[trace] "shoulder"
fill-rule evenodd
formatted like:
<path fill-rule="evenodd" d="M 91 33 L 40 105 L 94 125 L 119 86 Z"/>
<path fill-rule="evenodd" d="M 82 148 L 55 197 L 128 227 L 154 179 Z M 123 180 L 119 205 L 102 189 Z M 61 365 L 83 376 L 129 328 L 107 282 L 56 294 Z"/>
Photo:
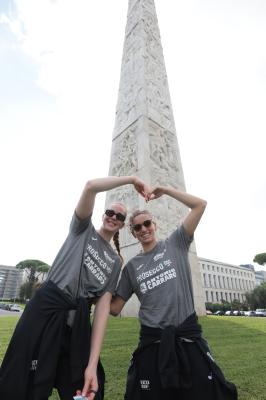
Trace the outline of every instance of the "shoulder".
<path fill-rule="evenodd" d="M 79 234 L 83 232 L 88 228 L 94 228 L 93 226 L 91 216 L 92 218 L 92 214 L 85 218 L 86 219 L 81 219 L 76 213 L 76 211 L 75 211 L 72 217 L 71 223 L 70 226 L 70 232 L 77 234 Z"/>

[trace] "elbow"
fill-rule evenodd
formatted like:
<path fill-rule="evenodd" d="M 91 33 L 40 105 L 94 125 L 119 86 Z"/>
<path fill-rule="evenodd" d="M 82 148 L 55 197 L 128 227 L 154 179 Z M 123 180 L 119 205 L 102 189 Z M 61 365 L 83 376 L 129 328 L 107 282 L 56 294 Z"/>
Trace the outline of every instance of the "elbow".
<path fill-rule="evenodd" d="M 110 306 L 110 314 L 113 316 L 118 316 L 120 314 L 125 303 L 119 296 L 115 296 L 112 300 Z"/>
<path fill-rule="evenodd" d="M 95 188 L 94 181 L 92 180 L 90 180 L 86 182 L 85 186 L 84 190 L 85 188 L 85 191 L 93 191 Z"/>
<path fill-rule="evenodd" d="M 195 206 L 195 210 L 197 210 L 201 215 L 203 214 L 205 210 L 207 205 L 207 201 L 200 199 Z"/>
<path fill-rule="evenodd" d="M 118 308 L 117 310 L 113 305 L 112 307 L 112 303 L 110 306 L 110 315 L 114 316 L 114 317 L 118 316 L 120 312 L 119 312 Z"/>
<path fill-rule="evenodd" d="M 202 199 L 200 199 L 200 201 L 198 203 L 197 208 L 202 210 L 203 213 L 204 211 L 205 210 L 207 205 L 207 201 Z"/>
<path fill-rule="evenodd" d="M 86 194 L 91 193 L 96 195 L 99 191 L 101 191 L 99 187 L 99 184 L 97 179 L 93 179 L 95 180 L 90 180 L 86 182 L 84 189 L 84 193 Z"/>
<path fill-rule="evenodd" d="M 202 207 L 204 211 L 207 205 L 207 201 L 206 200 L 202 200 Z"/>
<path fill-rule="evenodd" d="M 116 317 L 120 314 L 116 311 L 110 310 L 110 315 Z"/>

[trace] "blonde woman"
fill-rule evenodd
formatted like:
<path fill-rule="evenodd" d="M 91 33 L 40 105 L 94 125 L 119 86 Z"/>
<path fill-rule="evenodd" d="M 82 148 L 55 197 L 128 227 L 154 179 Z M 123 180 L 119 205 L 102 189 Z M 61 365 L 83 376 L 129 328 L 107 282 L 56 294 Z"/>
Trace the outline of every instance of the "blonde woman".
<path fill-rule="evenodd" d="M 53 387 L 57 388 L 61 400 L 72 400 L 78 390 L 90 400 L 102 400 L 104 395 L 104 371 L 99 361 L 99 357 L 110 308 L 110 302 L 116 286 L 121 267 L 121 259 L 119 245 L 119 230 L 123 228 L 126 217 L 126 206 L 120 203 L 110 204 L 103 214 L 101 227 L 96 231 L 91 220 L 97 193 L 110 190 L 123 185 L 132 184 L 138 193 L 145 197 L 147 192 L 145 184 L 135 176 L 126 176 L 122 177 L 110 177 L 95 179 L 87 182 L 77 205 L 71 223 L 69 233 L 50 270 L 46 282 L 36 293 L 25 309 L 12 338 L 1 367 L 0 376 L 0 398 L 27 400 L 47 400 L 52 391 Z M 88 320 L 91 304 L 95 304 L 92 329 Z M 114 237 L 117 252 L 114 251 L 110 242 Z"/>

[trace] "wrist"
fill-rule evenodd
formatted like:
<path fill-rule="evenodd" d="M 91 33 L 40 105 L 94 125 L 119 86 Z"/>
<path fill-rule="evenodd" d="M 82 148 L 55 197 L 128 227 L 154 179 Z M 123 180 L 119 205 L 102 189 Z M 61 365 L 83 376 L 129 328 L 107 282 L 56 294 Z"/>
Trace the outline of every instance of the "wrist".
<path fill-rule="evenodd" d="M 92 370 L 96 370 L 97 368 L 98 362 L 98 358 L 96 361 L 96 359 L 94 360 L 89 360 L 87 367 L 88 369 Z"/>
<path fill-rule="evenodd" d="M 135 185 L 135 184 L 137 181 L 137 177 L 133 175 L 129 177 L 130 179 L 130 183 L 134 185 Z"/>

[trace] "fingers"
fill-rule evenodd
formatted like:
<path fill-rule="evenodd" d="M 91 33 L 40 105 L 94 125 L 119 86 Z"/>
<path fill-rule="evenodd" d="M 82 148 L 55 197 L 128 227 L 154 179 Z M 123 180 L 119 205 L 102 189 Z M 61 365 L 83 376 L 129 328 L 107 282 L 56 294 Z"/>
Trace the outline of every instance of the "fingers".
<path fill-rule="evenodd" d="M 91 389 L 89 392 L 88 396 L 87 394 L 87 399 L 89 400 L 93 400 L 94 399 L 97 392 L 96 390 Z"/>
<path fill-rule="evenodd" d="M 137 192 L 144 198 L 146 202 L 150 202 L 148 201 L 156 199 L 159 197 L 163 194 L 162 187 L 158 185 L 157 185 L 152 188 L 145 184 L 142 180 L 138 179 L 137 179 L 134 185 Z"/>

